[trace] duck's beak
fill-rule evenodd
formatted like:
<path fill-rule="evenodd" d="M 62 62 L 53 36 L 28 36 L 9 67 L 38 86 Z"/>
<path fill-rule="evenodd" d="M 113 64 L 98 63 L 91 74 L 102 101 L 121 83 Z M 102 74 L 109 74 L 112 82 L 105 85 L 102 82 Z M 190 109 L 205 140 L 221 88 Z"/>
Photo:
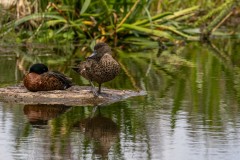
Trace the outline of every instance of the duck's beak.
<path fill-rule="evenodd" d="M 93 58 L 97 53 L 95 49 L 92 54 L 86 58 Z"/>

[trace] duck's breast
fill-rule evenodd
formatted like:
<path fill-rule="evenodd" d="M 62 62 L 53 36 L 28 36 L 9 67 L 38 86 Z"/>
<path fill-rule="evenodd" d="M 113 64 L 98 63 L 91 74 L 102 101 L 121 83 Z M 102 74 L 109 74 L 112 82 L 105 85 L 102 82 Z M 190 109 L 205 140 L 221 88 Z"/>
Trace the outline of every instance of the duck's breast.
<path fill-rule="evenodd" d="M 100 60 L 98 64 L 97 64 L 93 67 L 95 78 L 97 82 L 101 83 L 109 81 L 113 79 L 119 74 L 120 68 L 120 67 L 117 61 L 109 54 L 105 54 Z"/>
<path fill-rule="evenodd" d="M 41 82 L 42 84 L 41 80 L 41 76 L 35 73 L 27 73 L 29 74 L 25 75 L 23 82 L 25 87 L 30 91 L 38 91 L 39 89 L 40 87 L 41 89 Z"/>

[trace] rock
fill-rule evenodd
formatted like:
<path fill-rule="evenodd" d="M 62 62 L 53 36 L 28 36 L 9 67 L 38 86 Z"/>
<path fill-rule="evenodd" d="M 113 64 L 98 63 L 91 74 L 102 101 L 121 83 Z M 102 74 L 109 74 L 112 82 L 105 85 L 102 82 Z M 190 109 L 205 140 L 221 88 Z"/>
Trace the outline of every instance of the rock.
<path fill-rule="evenodd" d="M 73 86 L 65 90 L 44 91 L 32 92 L 28 91 L 23 85 L 19 85 L 15 86 L 9 86 L 11 87 L 0 88 L 0 101 L 7 102 L 25 104 L 61 104 L 69 106 L 75 105 L 82 106 L 90 106 L 103 105 L 113 103 L 130 97 L 146 95 L 146 91 L 139 91 L 139 92 L 128 90 L 118 90 L 112 89 L 102 88 L 102 94 L 98 97 L 94 97 L 90 89 L 90 86 Z"/>

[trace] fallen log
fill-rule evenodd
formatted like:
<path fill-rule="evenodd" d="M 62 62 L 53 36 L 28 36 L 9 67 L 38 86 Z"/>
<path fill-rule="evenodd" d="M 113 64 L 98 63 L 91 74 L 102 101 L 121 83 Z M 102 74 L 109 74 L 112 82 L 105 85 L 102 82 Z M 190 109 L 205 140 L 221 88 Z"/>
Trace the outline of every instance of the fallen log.
<path fill-rule="evenodd" d="M 146 95 L 146 91 L 142 91 L 136 92 L 138 91 L 124 90 L 118 90 L 112 89 L 102 88 L 102 94 L 98 97 L 94 97 L 90 89 L 90 86 L 73 86 L 65 90 L 44 91 L 32 92 L 28 91 L 23 85 L 16 85 L 18 86 L 13 86 L 2 88 L 0 88 L 0 101 L 5 102 L 24 104 L 61 104 L 69 106 L 75 105 L 80 106 L 91 106 L 104 105 L 112 103 L 123 100 L 130 97 Z"/>

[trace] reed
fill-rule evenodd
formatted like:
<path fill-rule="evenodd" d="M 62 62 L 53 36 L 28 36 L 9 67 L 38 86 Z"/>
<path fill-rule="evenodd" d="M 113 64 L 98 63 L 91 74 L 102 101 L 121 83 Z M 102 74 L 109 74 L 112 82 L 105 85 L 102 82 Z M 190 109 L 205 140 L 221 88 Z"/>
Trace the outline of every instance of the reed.
<path fill-rule="evenodd" d="M 198 1 L 192 1 L 189 3 L 183 3 L 179 1 L 170 2 L 165 0 L 161 1 L 151 0 L 153 1 L 128 0 L 130 1 L 122 0 L 117 1 L 109 0 L 92 1 L 90 0 L 72 0 L 56 1 L 49 2 L 45 0 L 41 1 L 32 1 L 32 3 L 39 3 L 33 7 L 38 7 L 37 11 L 35 10 L 30 14 L 9 21 L 1 24 L 0 29 L 0 37 L 6 36 L 10 32 L 15 32 L 19 38 L 21 42 L 34 42 L 63 43 L 79 43 L 83 44 L 88 43 L 94 43 L 97 41 L 113 41 L 115 45 L 119 44 L 129 37 L 143 37 L 147 36 L 154 41 L 159 38 L 163 38 L 169 42 L 173 42 L 180 39 L 183 40 L 199 40 L 200 34 L 194 34 L 186 31 L 186 28 L 191 29 L 198 28 L 208 21 L 210 16 L 211 17 L 221 12 L 221 8 L 233 0 L 229 0 L 224 3 L 221 0 L 217 1 L 208 1 L 204 0 Z M 220 6 L 216 9 L 212 10 L 203 15 L 199 15 L 199 10 L 203 10 L 202 5 L 207 9 L 216 4 Z M 218 18 L 217 22 L 221 22 L 227 16 L 223 16 Z M 219 23 L 215 22 L 211 28 L 216 28 Z M 189 20 L 194 17 L 199 20 L 190 21 Z M 202 16 L 202 18 L 198 18 L 198 16 Z M 168 10 L 165 8 L 170 7 Z"/>

